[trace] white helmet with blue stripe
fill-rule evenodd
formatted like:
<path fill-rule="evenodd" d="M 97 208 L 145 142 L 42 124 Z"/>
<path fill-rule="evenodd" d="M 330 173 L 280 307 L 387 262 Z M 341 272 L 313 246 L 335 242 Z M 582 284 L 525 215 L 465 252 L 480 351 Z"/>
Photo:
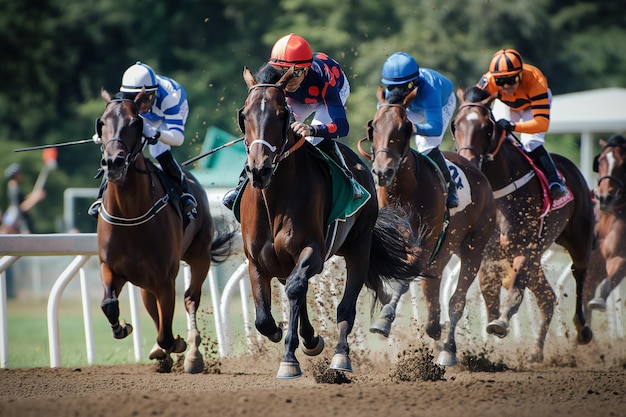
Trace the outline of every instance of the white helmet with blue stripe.
<path fill-rule="evenodd" d="M 144 87 L 147 92 L 156 91 L 158 86 L 155 72 L 151 67 L 138 61 L 126 70 L 123 75 L 120 91 L 135 93 L 140 92 Z"/>

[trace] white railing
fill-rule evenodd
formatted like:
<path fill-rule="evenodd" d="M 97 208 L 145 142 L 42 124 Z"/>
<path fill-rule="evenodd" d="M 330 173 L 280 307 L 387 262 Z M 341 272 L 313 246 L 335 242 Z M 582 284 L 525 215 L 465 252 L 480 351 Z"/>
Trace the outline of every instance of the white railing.
<path fill-rule="evenodd" d="M 88 364 L 93 364 L 95 359 L 90 301 L 83 265 L 97 253 L 97 234 L 52 234 L 48 235 L 0 235 L 0 367 L 6 368 L 8 364 L 7 296 L 5 270 L 22 257 L 35 256 L 76 256 L 56 280 L 48 297 L 47 317 L 51 367 L 61 367 L 61 360 L 58 309 L 63 292 L 74 277 L 79 273 L 81 288 Z M 246 342 L 249 348 L 260 338 L 253 327 L 253 313 L 250 308 L 249 285 L 247 278 L 247 264 L 242 255 L 241 239 L 239 237 L 233 254 L 239 265 L 225 283 L 221 292 L 215 270 L 211 268 L 207 277 L 212 305 L 219 352 L 221 357 L 231 356 L 234 351 L 234 339 L 229 313 L 232 301 L 239 295 L 241 299 L 241 316 L 243 320 Z M 562 336 L 565 332 L 564 321 L 570 321 L 570 313 L 564 314 L 561 301 L 566 283 L 573 285 L 568 259 L 558 259 L 564 257 L 562 248 L 555 247 L 544 255 L 541 263 L 559 266 L 553 271 L 546 271 L 546 275 L 552 284 L 559 300 L 554 317 L 556 334 Z M 611 337 L 624 339 L 624 330 L 622 294 L 624 285 L 620 285 L 607 300 L 607 323 Z M 142 342 L 139 314 L 139 291 L 129 283 L 129 299 L 134 330 L 134 352 L 136 361 L 142 361 Z M 313 296 L 322 298 L 322 292 L 329 291 L 321 287 L 322 281 L 337 281 L 345 276 L 342 261 L 332 257 L 320 278 L 313 279 L 312 288 Z M 441 295 L 442 300 L 448 300 L 454 290 L 458 273 L 458 264 L 455 260 L 448 266 Z M 412 283 L 410 292 L 411 316 L 419 323 L 424 321 L 419 318 L 423 312 L 423 297 L 417 283 Z M 476 308 L 481 309 L 481 322 L 486 325 L 486 311 L 475 282 L 469 290 L 466 311 Z M 338 281 L 331 302 L 325 304 L 325 309 L 336 307 L 342 288 Z M 518 341 L 524 337 L 515 316 L 511 324 L 512 335 Z M 531 318 L 537 314 L 533 298 L 526 296 L 525 301 L 527 313 Z M 188 266 L 183 262 L 183 276 L 187 288 L 190 277 Z M 448 320 L 447 301 L 442 302 L 442 323 Z M 363 341 L 363 329 L 354 327 L 359 343 Z M 287 312 L 283 297 L 282 313 L 285 321 Z M 319 315 L 332 317 L 334 313 L 328 314 L 320 310 Z M 357 320 L 366 321 L 362 312 Z M 329 330 L 335 326 L 321 325 Z M 483 331 L 482 337 L 486 339 L 488 335 Z M 394 344 L 393 336 L 388 342 Z M 334 279 L 328 280 L 330 274 Z"/>

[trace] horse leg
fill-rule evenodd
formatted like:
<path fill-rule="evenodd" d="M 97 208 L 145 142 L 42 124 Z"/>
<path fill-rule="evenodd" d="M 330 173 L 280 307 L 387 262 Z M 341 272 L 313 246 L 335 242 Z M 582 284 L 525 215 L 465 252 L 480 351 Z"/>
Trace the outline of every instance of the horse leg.
<path fill-rule="evenodd" d="M 502 285 L 502 278 L 500 278 L 506 274 L 508 269 L 504 268 L 503 261 L 494 259 L 486 258 L 481 264 L 478 274 L 479 283 L 482 296 L 484 300 L 487 312 L 487 318 L 489 323 L 495 320 L 499 317 L 500 305 L 500 297 Z"/>
<path fill-rule="evenodd" d="M 208 270 L 208 266 L 202 268 L 195 264 L 191 271 L 191 282 L 189 287 L 185 292 L 184 299 L 188 322 L 188 332 L 187 339 L 188 349 L 185 355 L 184 368 L 186 372 L 193 374 L 204 371 L 204 364 L 203 357 L 199 349 L 202 340 L 199 332 L 197 328 L 196 314 L 200 304 L 202 285 L 205 279 Z"/>
<path fill-rule="evenodd" d="M 584 286 L 587 269 L 578 267 L 576 261 L 574 261 L 571 268 L 576 284 L 576 308 L 574 320 L 574 324 L 577 330 L 577 340 L 579 344 L 586 344 L 590 342 L 593 337 L 593 334 L 588 324 L 585 319 L 583 300 L 583 296 Z M 626 273 L 626 265 L 622 265 L 621 274 Z M 613 271 L 612 266 L 607 264 L 607 271 Z M 606 293 L 607 297 L 610 290 Z M 610 278 L 613 275 L 609 275 Z"/>
<path fill-rule="evenodd" d="M 589 303 L 589 308 L 601 311 L 606 311 L 606 301 L 611 292 L 619 285 L 626 274 L 626 258 L 619 256 L 614 256 L 606 259 L 607 278 L 601 281 L 596 288 L 594 298 Z"/>
<path fill-rule="evenodd" d="M 528 362 L 542 362 L 544 357 L 543 352 L 545 341 L 553 315 L 557 300 L 554 291 L 547 280 L 543 270 L 540 265 L 537 269 L 537 279 L 533 280 L 529 280 L 528 287 L 535 296 L 538 307 L 540 311 L 540 319 L 539 328 L 536 335 L 533 351 Z"/>
<path fill-rule="evenodd" d="M 293 378 L 300 377 L 302 374 L 299 363 L 295 355 L 295 351 L 299 345 L 298 332 L 298 323 L 302 318 L 306 319 L 304 333 L 306 339 L 310 341 L 314 338 L 313 329 L 308 320 L 308 314 L 306 311 L 306 297 L 308 289 L 308 281 L 312 271 L 321 272 L 321 261 L 315 269 L 315 256 L 311 256 L 314 252 L 312 248 L 305 248 L 301 254 L 300 261 L 295 267 L 287 278 L 285 286 L 285 292 L 289 301 L 290 309 L 288 330 L 285 334 L 285 351 L 279 369 L 277 376 L 279 378 Z"/>
<path fill-rule="evenodd" d="M 106 264 L 101 263 L 101 274 L 104 291 L 104 295 L 101 304 L 101 308 L 108 320 L 111 326 L 113 337 L 117 339 L 122 339 L 131 334 L 133 329 L 131 325 L 127 323 L 123 320 L 119 321 L 119 304 L 118 297 L 125 282 L 122 278 L 114 274 Z"/>
<path fill-rule="evenodd" d="M 283 332 L 282 324 L 277 326 L 271 312 L 271 279 L 261 275 L 252 261 L 249 261 L 249 272 L 250 280 L 255 307 L 255 326 L 258 331 L 272 342 L 277 343 L 282 340 Z"/>
<path fill-rule="evenodd" d="M 385 296 L 389 298 L 389 301 L 383 306 L 379 315 L 370 328 L 370 332 L 380 334 L 387 338 L 390 334 L 392 322 L 395 320 L 397 306 L 402 295 L 407 292 L 409 288 L 409 284 L 404 282 L 400 282 L 385 286 L 390 289 L 390 295 L 385 293 Z"/>
<path fill-rule="evenodd" d="M 499 318 L 488 323 L 486 330 L 488 334 L 493 334 L 501 338 L 505 337 L 508 333 L 508 325 L 511 317 L 516 314 L 523 300 L 524 292 L 528 275 L 528 264 L 526 256 L 516 256 L 513 261 L 513 266 L 509 280 L 506 284 L 507 289 L 501 306 Z M 539 261 L 535 261 L 536 265 L 540 265 Z"/>
<path fill-rule="evenodd" d="M 459 277 L 456 288 L 449 302 L 449 307 L 450 327 L 446 341 L 444 342 L 443 349 L 438 358 L 438 365 L 450 366 L 457 365 L 458 361 L 456 355 L 457 349 L 455 337 L 456 328 L 462 317 L 466 303 L 466 299 L 468 290 L 475 278 L 479 267 L 480 259 L 480 254 L 461 254 L 461 267 L 459 273 Z M 477 259 L 473 259 L 472 255 Z"/>
<path fill-rule="evenodd" d="M 347 339 L 354 325 L 356 314 L 356 307 L 358 296 L 363 286 L 364 280 L 363 278 L 367 273 L 363 266 L 368 264 L 364 263 L 363 256 L 350 256 L 346 255 L 344 258 L 346 263 L 347 275 L 344 294 L 337 308 L 337 326 L 339 335 L 338 340 L 330 366 L 331 369 L 352 372 L 352 364 L 348 354 L 350 350 Z M 356 253 L 365 253 L 356 251 Z"/>
<path fill-rule="evenodd" d="M 141 292 L 144 305 L 155 325 L 157 332 L 157 341 L 149 353 L 149 359 L 157 361 L 157 371 L 161 373 L 167 373 L 171 372 L 173 361 L 170 355 L 172 353 L 183 353 L 187 347 L 185 341 L 178 336 L 174 338 L 172 332 L 172 324 L 174 308 L 174 283 L 171 279 L 169 289 L 163 290 L 162 288 L 158 295 L 143 289 Z"/>
<path fill-rule="evenodd" d="M 428 313 L 425 331 L 434 340 L 439 340 L 441 336 L 441 331 L 440 316 L 441 312 L 440 297 L 440 293 L 441 279 L 423 278 L 421 281 L 422 290 L 424 295 Z M 440 277 L 440 274 L 434 274 Z"/>
<path fill-rule="evenodd" d="M 322 336 L 314 334 L 314 329 L 309 319 L 307 308 L 302 308 L 300 312 L 300 334 L 303 343 L 301 349 L 307 356 L 317 356 L 323 351 L 325 342 Z"/>

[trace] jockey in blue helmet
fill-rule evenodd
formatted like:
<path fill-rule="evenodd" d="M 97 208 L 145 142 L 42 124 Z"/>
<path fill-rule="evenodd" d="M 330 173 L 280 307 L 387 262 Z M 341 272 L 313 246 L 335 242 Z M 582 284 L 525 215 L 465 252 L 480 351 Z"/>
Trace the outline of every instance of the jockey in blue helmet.
<path fill-rule="evenodd" d="M 456 105 L 456 100 L 453 83 L 447 78 L 434 70 L 426 68 L 421 68 L 412 56 L 404 52 L 395 52 L 384 62 L 382 69 L 382 83 L 386 88 L 386 99 L 395 102 L 399 102 L 416 88 L 417 92 L 414 100 L 410 103 L 407 109 L 407 115 L 413 124 L 417 150 L 431 158 L 440 169 L 448 186 L 447 204 L 449 208 L 457 207 L 459 203 L 455 185 L 451 179 L 449 170 L 439 148 L 446 130 L 452 118 Z"/>

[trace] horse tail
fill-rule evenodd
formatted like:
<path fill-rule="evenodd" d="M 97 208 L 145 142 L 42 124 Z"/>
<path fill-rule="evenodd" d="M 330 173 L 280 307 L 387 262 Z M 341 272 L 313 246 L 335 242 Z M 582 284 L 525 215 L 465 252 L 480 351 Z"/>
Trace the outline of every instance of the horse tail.
<path fill-rule="evenodd" d="M 231 254 L 234 241 L 234 238 L 238 235 L 238 231 L 231 229 L 220 231 L 216 230 L 213 241 L 211 245 L 211 258 L 212 264 L 218 265 L 226 261 Z"/>
<path fill-rule="evenodd" d="M 366 286 L 375 291 L 376 295 L 381 294 L 384 282 L 408 283 L 423 273 L 426 268 L 428 254 L 421 246 L 423 233 L 416 235 L 411 227 L 408 216 L 405 211 L 398 206 L 386 206 L 379 209 L 379 214 L 374 227 L 370 258 L 369 269 Z"/>

